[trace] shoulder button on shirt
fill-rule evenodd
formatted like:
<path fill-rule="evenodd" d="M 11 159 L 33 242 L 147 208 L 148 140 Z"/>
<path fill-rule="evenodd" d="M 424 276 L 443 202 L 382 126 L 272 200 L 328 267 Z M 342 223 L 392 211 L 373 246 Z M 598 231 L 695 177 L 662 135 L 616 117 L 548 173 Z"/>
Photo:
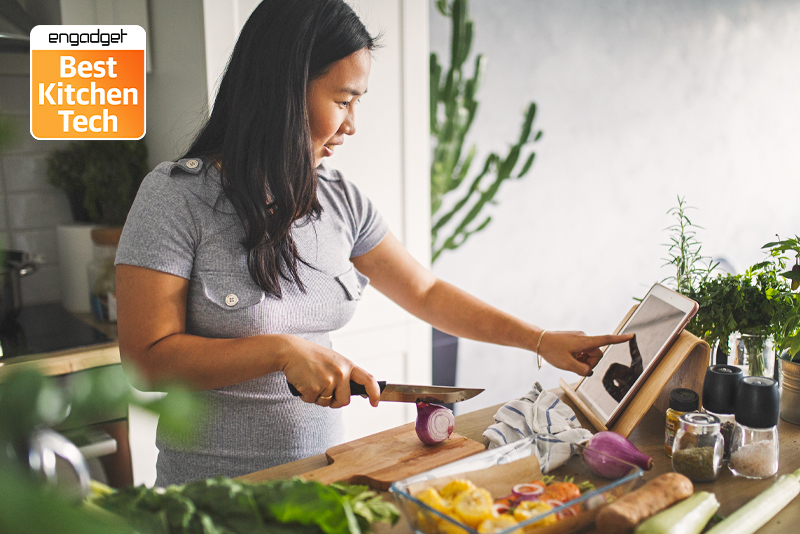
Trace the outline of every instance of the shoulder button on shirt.
<path fill-rule="evenodd" d="M 225 301 L 226 305 L 230 307 L 235 306 L 238 302 L 239 301 L 238 297 L 234 294 L 230 294 L 225 297 Z"/>
<path fill-rule="evenodd" d="M 194 169 L 198 167 L 199 163 L 198 161 L 194 159 L 191 159 L 186 162 L 185 166 L 191 169 Z"/>

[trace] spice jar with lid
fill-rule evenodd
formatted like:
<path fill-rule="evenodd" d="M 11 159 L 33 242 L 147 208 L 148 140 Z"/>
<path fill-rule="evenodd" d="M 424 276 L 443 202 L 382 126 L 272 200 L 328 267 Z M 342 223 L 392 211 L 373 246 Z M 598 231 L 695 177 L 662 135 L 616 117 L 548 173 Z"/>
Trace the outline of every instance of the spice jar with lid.
<path fill-rule="evenodd" d="M 717 417 L 720 421 L 720 430 L 724 440 L 724 448 L 723 461 L 728 461 L 730 454 L 730 449 L 735 422 L 736 392 L 743 373 L 741 368 L 730 365 L 711 365 L 707 370 L 705 375 L 702 393 L 702 399 L 703 411 Z"/>
<path fill-rule="evenodd" d="M 699 396 L 695 391 L 684 388 L 672 389 L 670 393 L 669 407 L 666 413 L 665 440 L 665 452 L 667 456 L 671 456 L 674 439 L 675 434 L 678 428 L 678 419 L 681 414 L 698 411 L 699 400 Z"/>
<path fill-rule="evenodd" d="M 722 461 L 724 446 L 724 439 L 720 431 L 720 421 L 716 416 L 702 413 L 687 413 L 679 416 L 679 427 L 674 440 L 672 452 L 672 467 L 674 471 L 686 476 L 695 482 L 711 482 L 717 478 Z"/>
<path fill-rule="evenodd" d="M 777 427 L 780 405 L 778 384 L 774 379 L 757 376 L 749 376 L 742 379 L 737 390 L 735 419 L 736 423 L 732 439 L 729 467 L 734 475 L 750 478 L 766 478 L 776 475 L 779 465 L 779 447 Z"/>

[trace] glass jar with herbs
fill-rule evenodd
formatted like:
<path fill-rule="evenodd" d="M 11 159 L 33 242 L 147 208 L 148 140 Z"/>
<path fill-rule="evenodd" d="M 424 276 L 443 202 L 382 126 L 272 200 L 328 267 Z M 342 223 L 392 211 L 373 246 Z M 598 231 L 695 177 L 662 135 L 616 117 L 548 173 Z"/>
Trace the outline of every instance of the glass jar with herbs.
<path fill-rule="evenodd" d="M 720 421 L 716 416 L 702 413 L 687 413 L 679 416 L 679 427 L 674 440 L 672 452 L 672 466 L 674 471 L 686 476 L 695 482 L 712 482 L 718 477 L 724 450 L 724 440 L 720 430 Z"/>
<path fill-rule="evenodd" d="M 678 428 L 679 417 L 685 413 L 696 412 L 699 406 L 699 396 L 695 391 L 684 388 L 677 388 L 670 391 L 669 407 L 666 412 L 665 431 L 665 454 L 671 457 L 675 435 Z"/>

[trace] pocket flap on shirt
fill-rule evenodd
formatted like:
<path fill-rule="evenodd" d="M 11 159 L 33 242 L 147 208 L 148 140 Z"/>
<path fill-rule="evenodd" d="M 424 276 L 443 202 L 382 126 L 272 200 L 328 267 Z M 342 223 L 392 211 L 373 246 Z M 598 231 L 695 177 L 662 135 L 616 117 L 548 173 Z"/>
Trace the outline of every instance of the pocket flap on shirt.
<path fill-rule="evenodd" d="M 265 294 L 262 289 L 256 286 L 249 274 L 221 272 L 202 272 L 198 275 L 202 283 L 205 295 L 208 299 L 224 309 L 231 310 L 236 310 L 255 305 L 261 303 L 264 299 Z"/>
<path fill-rule="evenodd" d="M 365 276 L 361 275 L 357 271 L 354 266 L 351 265 L 350 269 L 346 272 L 335 277 L 335 278 L 343 288 L 349 299 L 350 300 L 361 300 L 362 291 L 368 280 Z M 366 281 L 362 282 L 361 278 L 362 278 Z"/>

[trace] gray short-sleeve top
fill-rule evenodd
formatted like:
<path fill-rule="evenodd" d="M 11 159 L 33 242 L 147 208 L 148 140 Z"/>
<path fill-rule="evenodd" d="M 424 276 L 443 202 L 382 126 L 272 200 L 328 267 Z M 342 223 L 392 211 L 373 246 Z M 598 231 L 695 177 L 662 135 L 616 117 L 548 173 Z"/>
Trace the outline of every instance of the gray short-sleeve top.
<path fill-rule="evenodd" d="M 368 279 L 356 270 L 350 260 L 373 249 L 389 231 L 386 224 L 367 197 L 337 172 L 322 165 L 318 170 L 317 195 L 323 210 L 319 219 L 296 221 L 292 231 L 301 257 L 312 267 L 298 263 L 299 276 L 306 288 L 305 294 L 293 283 L 281 279 L 282 300 L 267 294 L 254 283 L 248 271 L 243 241 L 244 229 L 230 202 L 223 196 L 219 171 L 203 157 L 162 163 L 145 177 L 125 223 L 115 262 L 149 268 L 188 279 L 186 333 L 211 338 L 230 338 L 269 334 L 292 334 L 330 348 L 329 332 L 343 327 L 352 317 Z M 195 393 L 204 399 L 210 411 L 197 425 L 197 435 L 190 446 L 168 442 L 159 428 L 156 443 L 159 449 L 157 486 L 161 486 L 219 475 L 236 476 L 321 453 L 342 439 L 342 425 L 339 411 L 303 402 L 290 394 L 283 373 L 274 373 L 236 385 Z M 153 294 L 153 307 L 159 306 L 158 296 Z"/>

